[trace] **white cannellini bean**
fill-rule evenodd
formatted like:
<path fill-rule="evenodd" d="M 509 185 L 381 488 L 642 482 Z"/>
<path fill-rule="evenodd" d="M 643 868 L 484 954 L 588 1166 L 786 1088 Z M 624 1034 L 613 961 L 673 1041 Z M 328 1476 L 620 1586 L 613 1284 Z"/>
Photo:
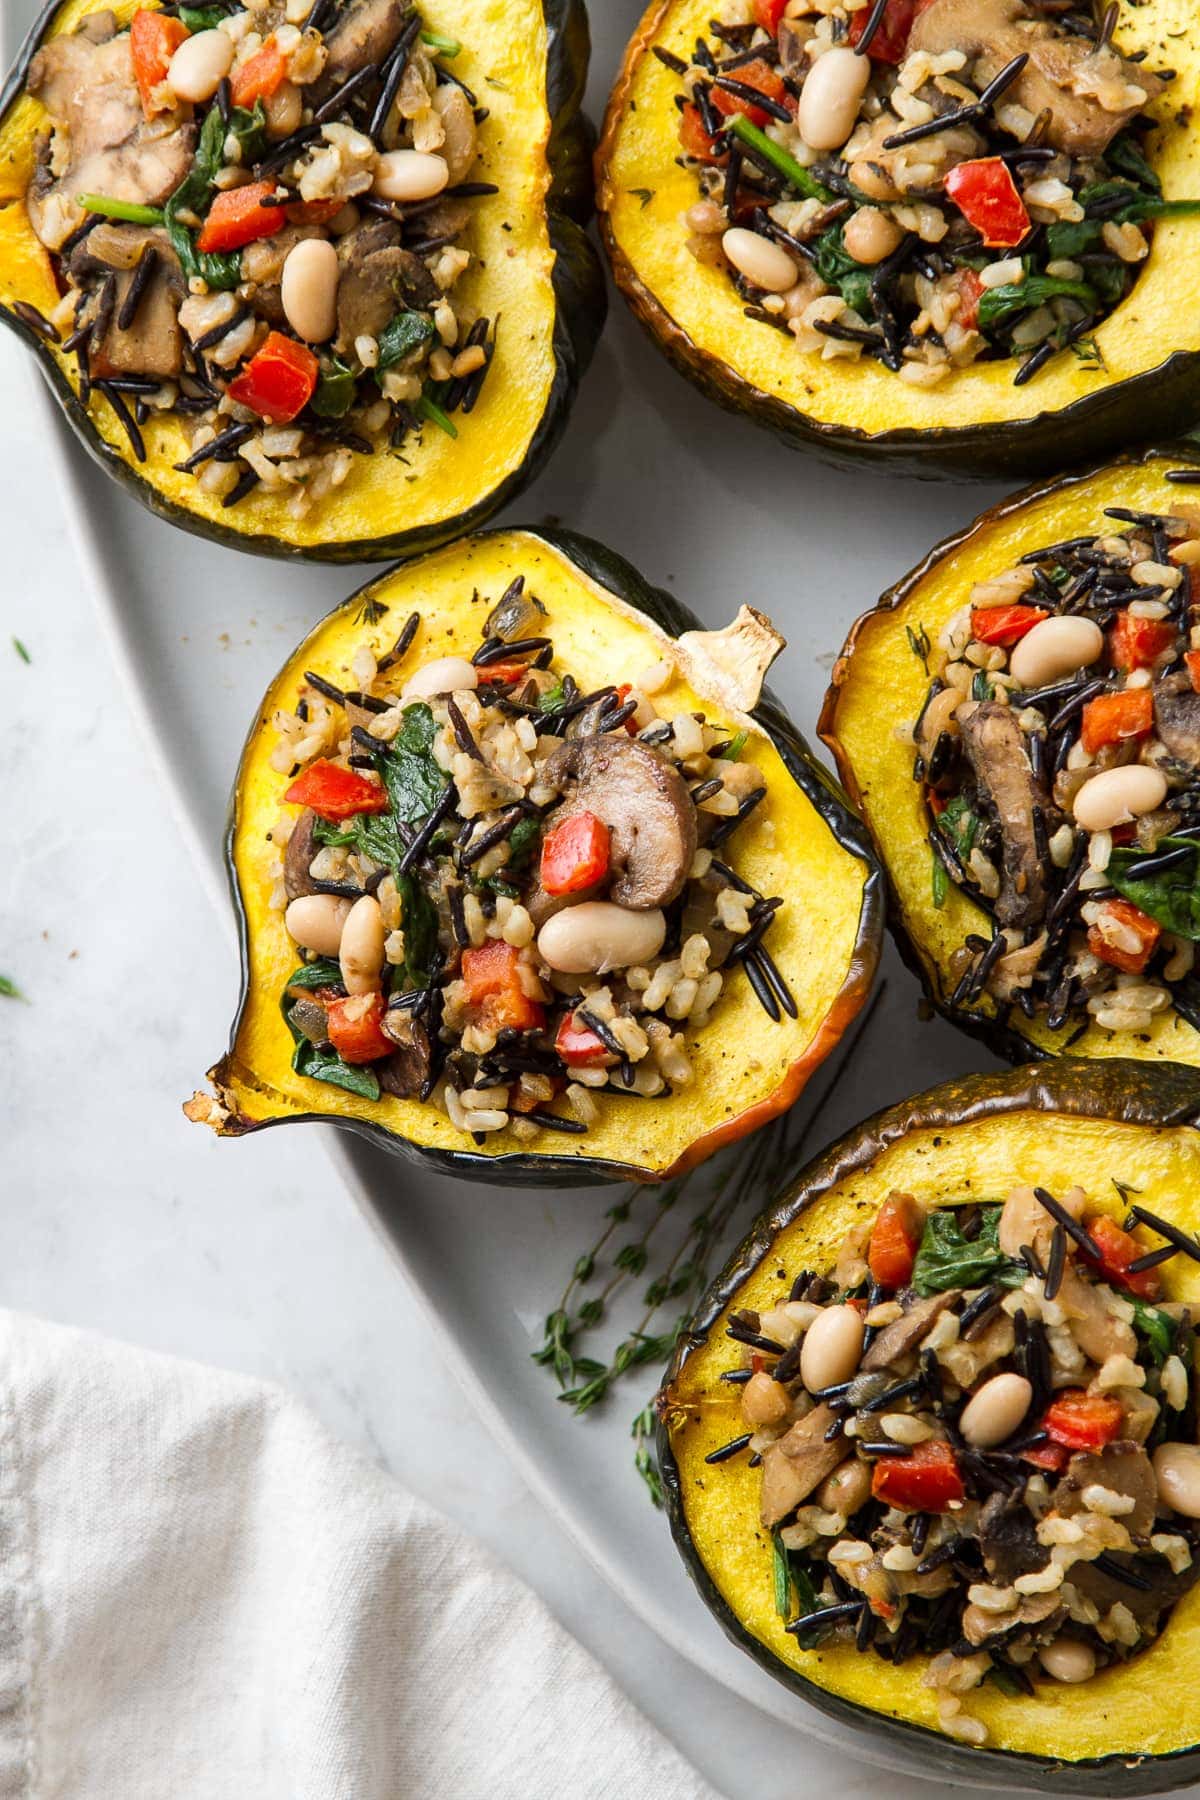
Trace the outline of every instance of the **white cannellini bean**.
<path fill-rule="evenodd" d="M 1184 1517 L 1195 1519 L 1200 1518 L 1200 1446 L 1183 1442 L 1168 1442 L 1160 1445 L 1153 1454 L 1153 1466 L 1160 1500 Z"/>
<path fill-rule="evenodd" d="M 337 295 L 340 269 L 336 250 L 329 240 L 314 238 L 300 241 L 288 253 L 281 275 L 281 303 L 288 322 L 300 338 L 312 343 L 323 343 L 332 336 L 337 324 Z"/>
<path fill-rule="evenodd" d="M 317 955 L 334 958 L 339 954 L 344 924 L 353 904 L 348 898 L 325 894 L 299 896 L 290 902 L 284 916 L 286 928 L 296 943 Z"/>
<path fill-rule="evenodd" d="M 723 233 L 722 246 L 730 263 L 755 286 L 768 292 L 783 292 L 795 285 L 798 278 L 798 269 L 790 256 L 778 245 L 757 233 L 741 227 L 733 227 Z"/>
<path fill-rule="evenodd" d="M 449 169 L 446 160 L 438 154 L 407 149 L 398 149 L 379 154 L 377 159 L 373 184 L 373 192 L 382 198 L 403 202 L 414 202 L 434 197 L 445 189 L 449 181 Z"/>
<path fill-rule="evenodd" d="M 182 42 L 174 52 L 167 71 L 167 83 L 179 99 L 200 104 L 211 99 L 232 65 L 235 49 L 232 39 L 226 32 L 216 28 L 195 33 Z"/>
<path fill-rule="evenodd" d="M 1094 621 L 1074 616 L 1055 616 L 1039 622 L 1015 645 L 1010 658 L 1010 673 L 1021 688 L 1034 689 L 1051 683 L 1095 662 L 1105 649 L 1103 633 Z"/>
<path fill-rule="evenodd" d="M 903 230 L 890 215 L 875 208 L 861 207 L 851 214 L 844 227 L 843 238 L 847 253 L 857 261 L 866 265 L 875 265 L 887 258 L 899 245 L 904 235 Z"/>
<path fill-rule="evenodd" d="M 1095 1674 L 1096 1662 L 1095 1652 L 1088 1644 L 1076 1639 L 1060 1638 L 1038 1650 L 1038 1659 L 1045 1673 L 1058 1682 L 1077 1684 L 1088 1680 Z"/>
<path fill-rule="evenodd" d="M 352 904 L 343 926 L 339 951 L 339 961 L 343 983 L 350 995 L 373 993 L 379 988 L 386 934 L 379 902 L 374 896 L 365 894 Z"/>
<path fill-rule="evenodd" d="M 861 1355 L 865 1328 L 861 1314 L 850 1305 L 827 1307 L 813 1322 L 804 1339 L 801 1352 L 800 1371 L 804 1386 L 812 1393 L 851 1379 L 857 1369 Z"/>
<path fill-rule="evenodd" d="M 402 692 L 402 699 L 428 698 L 440 694 L 476 689 L 478 682 L 478 670 L 464 658 L 449 656 L 433 660 L 414 672 L 406 683 Z"/>
<path fill-rule="evenodd" d="M 660 910 L 635 911 L 607 901 L 588 901 L 568 907 L 545 922 L 537 937 L 538 954 L 552 969 L 569 974 L 602 973 L 651 961 L 660 950 L 666 934 L 666 919 Z"/>
<path fill-rule="evenodd" d="M 1144 765 L 1133 764 L 1102 771 L 1091 777 L 1079 790 L 1074 799 L 1073 812 L 1076 823 L 1089 832 L 1105 831 L 1155 810 L 1162 805 L 1167 793 L 1167 781 L 1161 771 Z"/>
<path fill-rule="evenodd" d="M 991 1378 L 975 1393 L 961 1414 L 959 1428 L 967 1442 L 979 1448 L 994 1447 L 1010 1437 L 1027 1413 L 1032 1400 L 1032 1386 L 1027 1378 L 1012 1372 L 1004 1372 Z"/>
<path fill-rule="evenodd" d="M 851 49 L 839 45 L 819 56 L 806 78 L 800 95 L 796 122 L 802 139 L 813 150 L 833 150 L 844 145 L 854 129 L 860 102 L 869 82 L 871 70 L 869 58 L 859 56 Z"/>

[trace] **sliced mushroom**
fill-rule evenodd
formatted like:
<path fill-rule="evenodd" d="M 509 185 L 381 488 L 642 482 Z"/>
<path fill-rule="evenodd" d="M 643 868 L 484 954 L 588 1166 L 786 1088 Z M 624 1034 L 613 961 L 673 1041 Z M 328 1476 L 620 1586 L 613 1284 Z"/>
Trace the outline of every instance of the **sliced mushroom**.
<path fill-rule="evenodd" d="M 1193 768 L 1200 768 L 1200 695 L 1193 691 L 1189 676 L 1180 673 L 1165 677 L 1156 684 L 1154 691 L 1154 711 L 1157 734 L 1171 755 Z"/>
<path fill-rule="evenodd" d="M 922 50 L 933 57 L 954 49 L 978 59 L 972 72 L 975 85 L 982 87 L 1018 54 L 1028 53 L 1029 61 L 1007 91 L 1005 98 L 1035 115 L 1049 111 L 1045 142 L 1078 157 L 1096 157 L 1143 106 L 1163 91 L 1160 79 L 1120 56 L 1110 45 L 1099 48 L 1088 39 L 1057 34 L 1051 23 L 1036 18 L 1020 0 L 932 0 L 915 17 L 907 48 L 909 54 Z M 1129 86 L 1141 91 L 1138 98 L 1125 97 Z"/>
<path fill-rule="evenodd" d="M 178 314 L 188 286 L 166 230 L 106 222 L 95 227 L 70 256 L 69 271 L 78 287 L 113 273 L 116 277 L 116 296 L 111 318 L 100 344 L 91 348 L 90 365 L 93 375 L 142 374 L 167 380 L 178 376 L 182 369 L 182 337 Z M 148 255 L 154 257 L 153 271 L 143 287 L 132 317 L 124 329 L 118 321 L 141 259 Z"/>
<path fill-rule="evenodd" d="M 864 1355 L 861 1366 L 864 1371 L 882 1370 L 915 1351 L 937 1319 L 959 1296 L 960 1290 L 949 1290 L 914 1302 L 901 1318 L 884 1327 Z"/>
<path fill-rule="evenodd" d="M 824 1435 L 833 1422 L 834 1414 L 827 1404 L 822 1403 L 764 1451 L 760 1501 L 762 1524 L 771 1529 L 802 1503 L 843 1460 L 846 1446 L 838 1441 L 827 1442 Z"/>
<path fill-rule="evenodd" d="M 340 354 L 352 354 L 358 336 L 377 337 L 399 309 L 425 310 L 438 302 L 437 285 L 419 258 L 401 247 L 399 227 L 386 220 L 372 220 L 345 234 L 338 242 L 338 255 L 341 266 L 337 300 L 338 334 L 334 347 Z"/>
<path fill-rule="evenodd" d="M 610 835 L 610 897 L 620 905 L 636 910 L 666 907 L 682 892 L 697 846 L 696 810 L 679 770 L 652 748 L 619 732 L 567 743 L 552 754 L 543 767 L 543 780 L 565 794 L 563 807 L 554 820 L 589 811 L 608 827 Z"/>
<path fill-rule="evenodd" d="M 1120 1521 L 1136 1542 L 1147 1542 L 1152 1531 L 1158 1506 L 1157 1484 L 1150 1458 L 1140 1446 L 1122 1441 L 1111 1443 L 1098 1453 L 1082 1453 L 1072 1456 L 1065 1473 L 1053 1491 L 1053 1509 L 1060 1514 L 1069 1517 L 1089 1510 L 1083 1495 L 1089 1487 L 1100 1486 L 1132 1499 L 1134 1503 L 1132 1511 L 1120 1515 Z"/>
<path fill-rule="evenodd" d="M 425 1026 L 407 1010 L 392 1009 L 384 1016 L 383 1031 L 398 1046 L 392 1054 L 373 1067 L 383 1091 L 399 1098 L 415 1098 L 419 1096 L 431 1070 L 432 1062 L 430 1041 Z"/>
<path fill-rule="evenodd" d="M 1042 813 L 1048 836 L 1056 830 L 1061 819 L 1044 786 L 1035 779 L 1026 750 L 1024 736 L 1010 708 L 989 700 L 978 705 L 961 724 L 962 739 L 979 788 L 998 820 L 1002 843 L 1002 881 L 995 912 L 1000 925 L 1028 927 L 1039 923 L 1046 909 L 1045 879 L 1034 826 L 1035 807 Z"/>
<path fill-rule="evenodd" d="M 310 866 L 317 852 L 314 832 L 317 816 L 311 809 L 306 808 L 298 818 L 287 843 L 284 860 L 284 885 L 288 901 L 320 891 L 319 885 L 310 874 Z"/>
<path fill-rule="evenodd" d="M 1041 1568 L 1046 1560 L 1045 1550 L 1038 1542 L 1034 1519 L 1022 1499 L 1011 1494 L 998 1492 L 989 1496 L 979 1515 L 978 1538 L 988 1576 L 995 1586 L 1010 1587 L 1017 1577 Z"/>
<path fill-rule="evenodd" d="M 326 61 L 320 78 L 310 91 L 319 102 L 362 68 L 382 61 L 395 43 L 410 11 L 408 0 L 351 0 L 324 38 Z"/>
<path fill-rule="evenodd" d="M 54 152 L 65 139 L 67 166 L 54 171 L 44 162 L 29 194 L 29 215 L 35 231 L 45 246 L 55 251 L 81 219 L 76 197 L 82 192 L 101 193 L 115 199 L 154 205 L 166 199 L 189 173 L 196 137 L 195 126 L 166 119 L 146 121 L 134 77 L 128 33 L 98 43 L 83 33 L 52 38 L 32 58 L 27 79 L 28 90 L 43 102 L 55 127 Z"/>
<path fill-rule="evenodd" d="M 1082 1278 L 1068 1258 L 1056 1300 L 1067 1319 L 1077 1343 L 1087 1356 L 1099 1366 L 1111 1356 L 1134 1356 L 1136 1352 L 1136 1337 L 1132 1327 L 1109 1311 L 1099 1290 L 1093 1283 Z"/>

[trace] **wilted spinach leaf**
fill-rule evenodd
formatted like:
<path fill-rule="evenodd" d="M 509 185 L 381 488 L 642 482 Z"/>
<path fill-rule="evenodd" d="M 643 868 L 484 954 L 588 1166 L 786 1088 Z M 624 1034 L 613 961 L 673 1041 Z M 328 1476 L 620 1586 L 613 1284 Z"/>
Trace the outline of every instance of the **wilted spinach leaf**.
<path fill-rule="evenodd" d="M 1200 942 L 1200 845 L 1186 839 L 1169 836 L 1160 840 L 1154 852 L 1155 858 L 1173 849 L 1190 849 L 1191 855 L 1173 867 L 1143 876 L 1138 874 L 1138 865 L 1148 859 L 1144 851 L 1114 846 L 1106 872 L 1110 884 L 1124 897 L 1169 931 L 1188 939 Z"/>
<path fill-rule="evenodd" d="M 995 1283 L 1011 1287 L 1020 1286 L 1028 1274 L 1024 1265 L 1000 1251 L 998 1236 L 1001 1207 L 985 1207 L 979 1234 L 971 1241 L 962 1235 L 956 1209 L 940 1207 L 930 1211 L 914 1265 L 912 1285 L 920 1295 L 925 1296 L 955 1288 L 977 1287 Z"/>

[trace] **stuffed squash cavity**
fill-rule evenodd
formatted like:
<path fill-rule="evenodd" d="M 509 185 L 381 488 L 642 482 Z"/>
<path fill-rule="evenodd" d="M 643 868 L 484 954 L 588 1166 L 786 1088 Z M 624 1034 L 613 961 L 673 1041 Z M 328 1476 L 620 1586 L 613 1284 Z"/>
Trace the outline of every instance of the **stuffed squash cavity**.
<path fill-rule="evenodd" d="M 1193 1779 L 1197 1754 L 1187 1684 L 1199 1613 L 1195 1587 L 1200 1480 L 1194 1389 L 1195 1306 L 1200 1289 L 1194 1201 L 1200 1085 L 1188 1070 L 1064 1064 L 949 1084 L 869 1120 L 811 1166 L 743 1244 L 693 1320 L 660 1402 L 660 1440 L 676 1542 L 723 1627 L 773 1673 L 832 1716 L 922 1746 L 950 1777 L 1095 1794 L 1154 1792 Z"/>
<path fill-rule="evenodd" d="M 567 535 L 514 531 L 481 536 L 382 578 L 318 628 L 277 680 L 249 742 L 235 796 L 230 850 L 246 935 L 246 991 L 230 1054 L 214 1072 L 219 1097 L 192 1110 L 231 1135 L 290 1116 L 337 1116 L 438 1164 L 493 1179 L 662 1177 L 691 1165 L 787 1107 L 865 998 L 877 951 L 877 882 L 863 838 L 781 714 L 758 698 L 763 672 L 783 641 L 748 609 L 725 633 L 708 633 L 606 551 Z"/>
<path fill-rule="evenodd" d="M 522 6 L 511 38 L 475 0 L 418 7 L 401 0 L 323 0 L 315 8 L 92 6 L 75 0 L 46 14 L 11 76 L 1 119 L 0 315 L 37 349 L 83 442 L 149 506 L 189 528 L 266 552 L 350 559 L 443 540 L 485 517 L 529 479 L 556 435 L 604 314 L 600 273 L 576 219 L 587 214 L 577 105 L 588 51 L 583 11 L 572 3 Z"/>

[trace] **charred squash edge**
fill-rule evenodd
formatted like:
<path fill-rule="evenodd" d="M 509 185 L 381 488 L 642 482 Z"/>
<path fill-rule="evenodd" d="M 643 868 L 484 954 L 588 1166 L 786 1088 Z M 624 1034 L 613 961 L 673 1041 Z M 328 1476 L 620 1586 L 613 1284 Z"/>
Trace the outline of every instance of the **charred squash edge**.
<path fill-rule="evenodd" d="M 838 712 L 843 690 L 854 677 L 854 649 L 867 628 L 884 613 L 896 611 L 941 564 L 950 562 L 974 537 L 1000 522 L 1016 518 L 1030 505 L 1060 492 L 1069 494 L 1111 470 L 1163 464 L 1170 467 L 1194 467 L 1200 476 L 1200 450 L 1194 442 L 1151 448 L 1050 481 L 1033 484 L 981 513 L 968 526 L 938 543 L 919 564 L 883 595 L 878 603 L 855 621 L 835 664 L 817 724 L 817 735 L 832 753 L 844 789 L 870 831 L 871 820 L 853 762 L 838 734 Z M 938 1013 L 1003 1057 L 1014 1062 L 1049 1059 L 1065 1053 L 1083 1057 L 1084 1052 L 1060 1051 L 1025 1034 L 1018 1026 L 970 1007 L 952 1008 L 936 973 L 936 959 L 921 945 L 912 920 L 899 901 L 877 834 L 871 831 L 888 881 L 888 926 L 904 961 L 920 981 L 930 1004 Z M 1185 486 L 1177 489 L 1180 505 L 1200 491 Z M 1161 1067 L 1168 1057 L 1147 1060 L 1150 1067 Z M 1059 1037 L 1069 1039 L 1074 1025 L 1069 1022 Z M 1200 1061 L 1200 1038 L 1195 1040 Z"/>
<path fill-rule="evenodd" d="M 702 1133 L 670 1166 L 656 1171 L 607 1159 L 516 1152 L 494 1157 L 414 1143 L 369 1120 L 313 1111 L 254 1121 L 235 1111 L 219 1129 L 222 1136 L 236 1136 L 282 1124 L 321 1119 L 346 1126 L 396 1154 L 455 1175 L 499 1185 L 592 1185 L 607 1181 L 667 1181 L 690 1170 L 719 1149 L 761 1127 L 793 1104 L 814 1071 L 835 1047 L 865 1003 L 873 982 L 881 948 L 884 907 L 883 876 L 868 835 L 830 775 L 817 763 L 809 747 L 774 698 L 766 691 L 750 716 L 772 744 L 787 771 L 843 851 L 866 867 L 852 954 L 834 1001 L 802 1056 L 790 1065 L 786 1078 L 769 1098 Z M 519 531 L 546 544 L 598 585 L 671 635 L 704 628 L 698 619 L 672 595 L 649 584 L 625 559 L 597 542 L 568 531 L 513 526 L 476 534 L 473 543 Z M 208 1073 L 218 1090 L 225 1086 L 249 994 L 251 963 L 247 910 L 239 888 L 234 853 L 238 822 L 239 774 L 231 800 L 225 843 L 227 874 L 238 924 L 243 987 L 227 1055 Z M 397 564 L 354 593 L 336 610 L 341 612 L 406 564 Z M 242 756 L 248 752 L 262 725 L 257 714 Z"/>
<path fill-rule="evenodd" d="M 1200 1723 L 1195 1747 L 1141 1758 L 1122 1753 L 1072 1762 L 1004 1749 L 969 1748 L 925 1727 L 876 1713 L 828 1692 L 780 1661 L 741 1621 L 715 1585 L 692 1540 L 686 1519 L 683 1483 L 671 1442 L 671 1387 L 755 1270 L 770 1256 L 778 1235 L 841 1183 L 868 1170 L 882 1153 L 915 1131 L 937 1131 L 1028 1111 L 1112 1121 L 1133 1129 L 1195 1127 L 1200 1123 L 1200 1074 L 1179 1065 L 1151 1065 L 1115 1060 L 1102 1064 L 1060 1058 L 1056 1063 L 952 1080 L 870 1116 L 802 1169 L 789 1193 L 757 1221 L 700 1304 L 684 1332 L 660 1397 L 657 1448 L 670 1529 L 694 1585 L 728 1637 L 770 1674 L 825 1715 L 886 1742 L 903 1745 L 927 1761 L 931 1773 L 954 1781 L 1102 1797 L 1157 1794 L 1180 1788 L 1200 1777 Z"/>
<path fill-rule="evenodd" d="M 1200 348 L 1170 352 L 1159 365 L 1103 386 L 1073 402 L 1016 419 L 981 419 L 968 426 L 865 430 L 848 422 L 822 421 L 744 377 L 720 356 L 700 348 L 635 268 L 619 240 L 612 220 L 614 151 L 640 61 L 650 55 L 681 0 L 651 0 L 628 45 L 610 95 L 596 155 L 597 219 L 616 287 L 659 351 L 710 400 L 767 428 L 793 447 L 810 450 L 837 467 L 854 468 L 868 461 L 892 471 L 923 477 L 1019 479 L 1060 470 L 1156 437 L 1161 441 L 1192 426 L 1200 409 Z M 744 319 L 736 297 L 728 323 L 732 331 L 772 330 Z M 673 109 L 661 140 L 665 156 L 673 161 L 677 151 Z M 937 418 L 939 389 L 928 394 L 930 420 Z M 1182 22 L 1172 15 L 1161 22 L 1164 35 Z M 1037 382 L 1023 390 L 1037 406 Z M 1173 43 L 1169 62 L 1181 60 Z M 1200 131 L 1193 115 L 1189 130 Z"/>
<path fill-rule="evenodd" d="M 584 229 L 594 209 L 590 157 L 596 134 L 580 110 L 590 54 L 589 26 L 583 0 L 539 0 L 547 31 L 545 104 L 551 127 L 545 155 L 551 179 L 544 202 L 553 267 L 553 374 L 545 406 L 519 467 L 452 517 L 377 536 L 296 546 L 268 532 L 243 532 L 203 517 L 161 493 L 137 464 L 104 439 L 44 339 L 10 307 L 0 305 L 0 319 L 34 354 L 71 428 L 92 458 L 155 516 L 203 538 L 258 555 L 289 560 L 349 563 L 416 554 L 439 546 L 475 529 L 516 498 L 542 469 L 561 436 L 607 315 L 607 296 L 601 262 Z M 0 121 L 23 92 L 31 59 L 62 9 L 63 0 L 48 0 L 26 36 L 0 93 Z M 486 486 L 487 441 L 478 450 L 480 486 Z"/>

